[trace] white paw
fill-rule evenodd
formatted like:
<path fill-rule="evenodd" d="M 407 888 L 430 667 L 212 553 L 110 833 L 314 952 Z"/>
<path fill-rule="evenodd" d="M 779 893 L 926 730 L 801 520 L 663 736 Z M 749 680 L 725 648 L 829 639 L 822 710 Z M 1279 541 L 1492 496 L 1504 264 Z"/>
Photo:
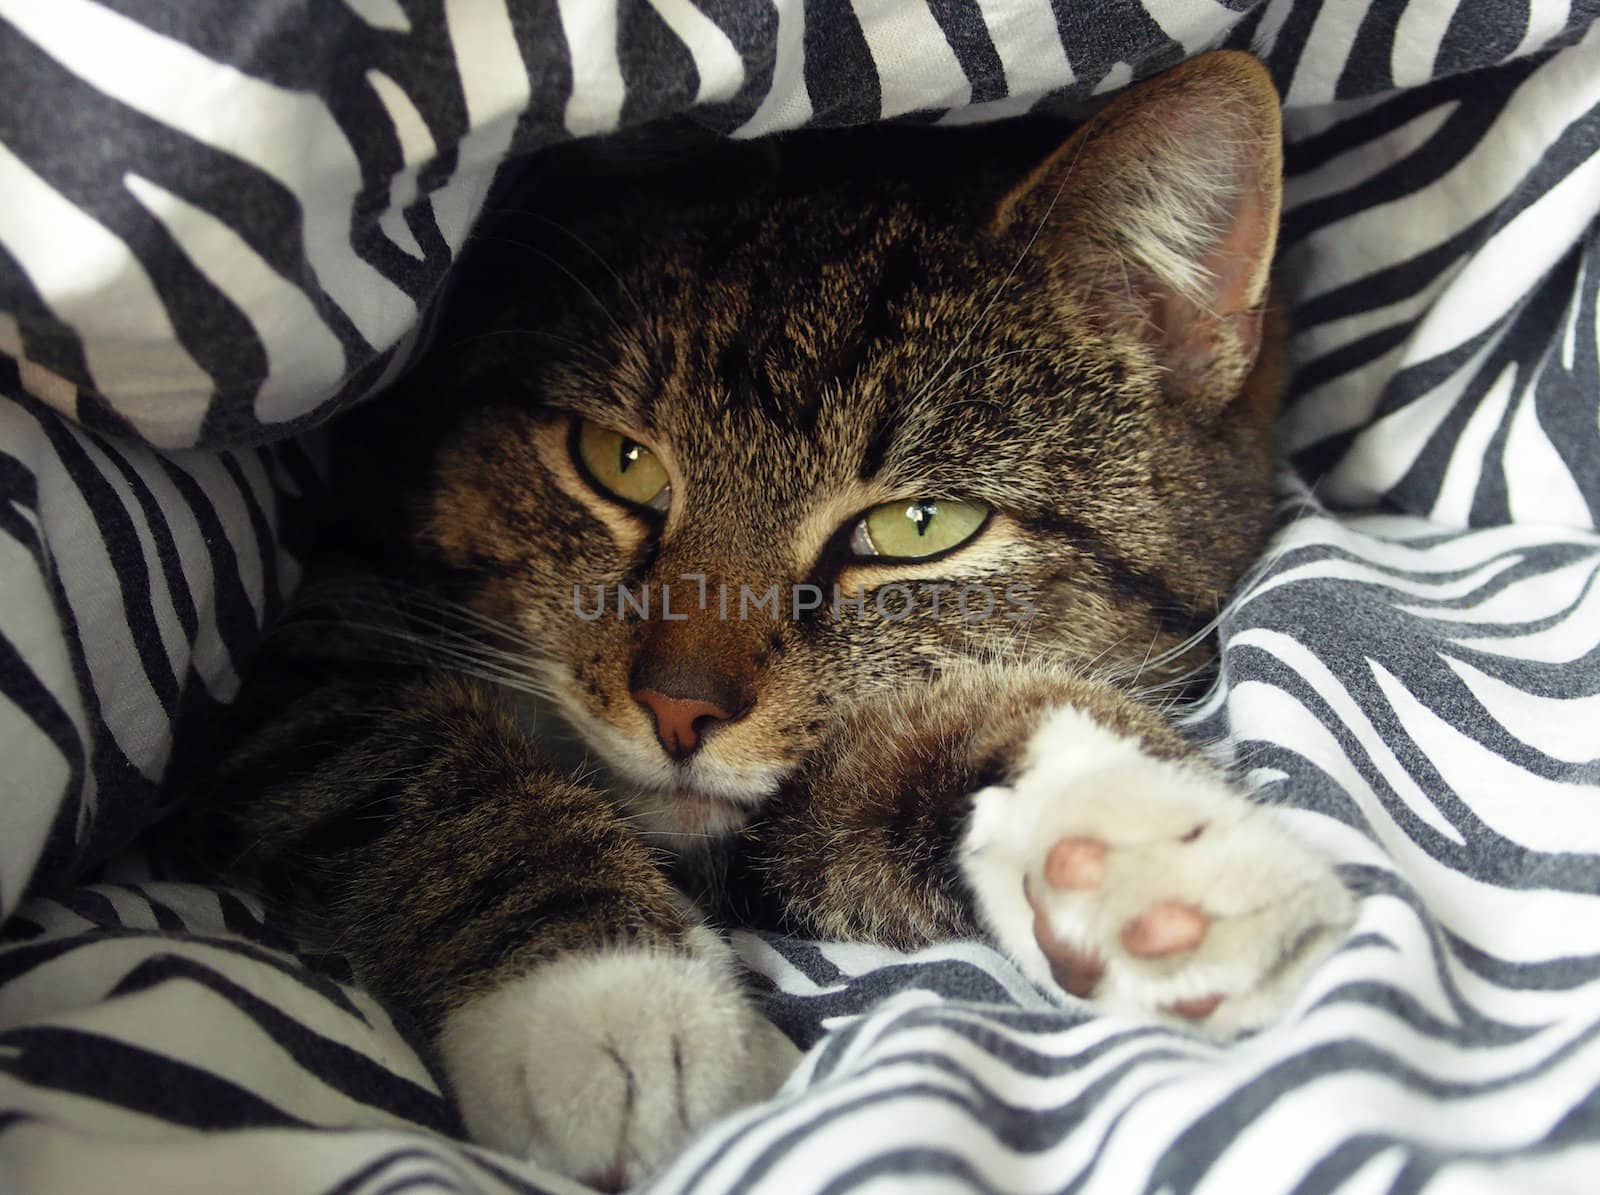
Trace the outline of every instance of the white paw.
<path fill-rule="evenodd" d="M 625 950 L 560 957 L 467 1003 L 448 1016 L 438 1040 L 442 1058 L 471 1136 L 487 1145 L 535 1160 L 602 1189 L 618 1190 L 647 1178 L 698 1130 L 722 1115 L 772 1095 L 799 1058 L 794 1046 L 752 1008 L 739 988 L 729 947 L 707 929 L 692 930 L 692 955 Z"/>
<path fill-rule="evenodd" d="M 1294 839 L 1265 807 L 1255 805 L 1201 767 L 1158 759 L 1076 710 L 1065 707 L 1049 715 L 1032 738 L 1016 782 L 979 791 L 961 854 L 963 875 L 975 896 L 980 918 L 1006 952 L 1042 985 L 1054 984 L 1114 1011 L 1174 1018 L 1220 1033 L 1256 1027 L 1275 1019 L 1353 919 L 1353 902 L 1327 861 Z"/>

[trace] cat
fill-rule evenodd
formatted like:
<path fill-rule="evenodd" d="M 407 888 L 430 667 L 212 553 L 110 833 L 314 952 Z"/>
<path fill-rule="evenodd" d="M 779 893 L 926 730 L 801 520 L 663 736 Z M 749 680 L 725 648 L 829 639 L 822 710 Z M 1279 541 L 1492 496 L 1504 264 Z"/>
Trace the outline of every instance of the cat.
<path fill-rule="evenodd" d="M 517 235 L 479 234 L 480 269 L 461 294 L 474 332 L 443 332 L 426 366 L 345 427 L 344 498 L 303 612 L 271 638 L 234 707 L 230 746 L 200 791 L 198 834 L 224 874 L 258 889 L 430 1035 L 473 1138 L 609 1189 L 641 1180 L 713 1118 L 774 1092 L 797 1056 L 746 995 L 729 948 L 686 891 L 806 934 L 913 947 L 955 937 L 985 936 L 1037 983 L 1121 1012 L 1227 1035 L 1276 1018 L 1351 922 L 1353 902 L 1328 862 L 1293 839 L 1169 723 L 1164 706 L 1208 664 L 1207 626 L 1268 535 L 1283 330 L 1268 295 L 1282 175 L 1278 99 L 1266 71 L 1249 55 L 1218 51 L 1129 89 L 1068 136 L 1051 126 L 798 135 L 662 171 L 581 176 L 538 161 Z"/>

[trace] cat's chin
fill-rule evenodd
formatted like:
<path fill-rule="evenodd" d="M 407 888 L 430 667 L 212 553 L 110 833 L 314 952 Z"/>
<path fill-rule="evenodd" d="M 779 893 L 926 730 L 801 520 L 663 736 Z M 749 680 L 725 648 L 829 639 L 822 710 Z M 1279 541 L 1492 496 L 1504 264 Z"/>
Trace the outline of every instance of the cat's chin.
<path fill-rule="evenodd" d="M 681 838 L 688 843 L 720 839 L 741 831 L 754 816 L 755 809 L 749 805 L 683 787 L 660 792 L 637 792 L 623 796 L 622 803 L 639 830 L 648 836 L 659 836 L 666 839 Z"/>

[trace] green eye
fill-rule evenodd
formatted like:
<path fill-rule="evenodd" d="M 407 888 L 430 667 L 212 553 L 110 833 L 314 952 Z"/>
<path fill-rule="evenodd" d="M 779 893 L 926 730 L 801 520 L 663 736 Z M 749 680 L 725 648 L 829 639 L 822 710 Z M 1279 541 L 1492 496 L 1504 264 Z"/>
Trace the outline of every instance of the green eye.
<path fill-rule="evenodd" d="M 576 452 L 591 481 L 608 494 L 627 502 L 665 511 L 670 503 L 670 484 L 665 468 L 653 452 L 638 442 L 622 434 L 585 420 L 580 424 L 576 441 Z"/>
<path fill-rule="evenodd" d="M 985 523 L 989 512 L 981 505 L 962 501 L 915 499 L 884 504 L 869 511 L 854 529 L 849 544 L 856 556 L 912 559 L 930 556 L 949 550 L 971 538 Z"/>

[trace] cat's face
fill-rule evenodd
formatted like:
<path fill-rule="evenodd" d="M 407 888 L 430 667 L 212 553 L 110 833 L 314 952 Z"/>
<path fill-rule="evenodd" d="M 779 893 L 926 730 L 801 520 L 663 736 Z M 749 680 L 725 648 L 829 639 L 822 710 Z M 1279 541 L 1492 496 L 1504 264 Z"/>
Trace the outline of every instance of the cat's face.
<path fill-rule="evenodd" d="M 912 177 L 821 185 L 796 196 L 777 184 L 734 203 L 662 215 L 645 202 L 623 214 L 570 212 L 522 233 L 530 267 L 557 258 L 546 295 L 515 308 L 474 352 L 455 352 L 432 382 L 466 390 L 476 406 L 443 445 L 416 535 L 478 610 L 516 628 L 552 707 L 659 829 L 710 834 L 736 827 L 816 743 L 837 703 L 923 681 L 954 656 L 1048 652 L 1129 678 L 1207 621 L 1260 544 L 1265 522 L 1275 367 L 1256 361 L 1263 279 L 1208 301 L 1201 354 L 1173 288 L 1116 238 L 1081 171 L 1118 135 L 1136 152 L 1137 107 L 1090 147 L 1070 145 L 1027 180 L 974 176 L 970 190 L 928 202 Z M 1277 163 L 1238 165 L 1235 189 L 1260 209 L 1243 217 L 1250 259 L 1270 255 Z M 1144 685 L 1195 667 L 1193 652 L 1140 676 Z M 948 177 L 955 158 L 925 165 Z"/>

